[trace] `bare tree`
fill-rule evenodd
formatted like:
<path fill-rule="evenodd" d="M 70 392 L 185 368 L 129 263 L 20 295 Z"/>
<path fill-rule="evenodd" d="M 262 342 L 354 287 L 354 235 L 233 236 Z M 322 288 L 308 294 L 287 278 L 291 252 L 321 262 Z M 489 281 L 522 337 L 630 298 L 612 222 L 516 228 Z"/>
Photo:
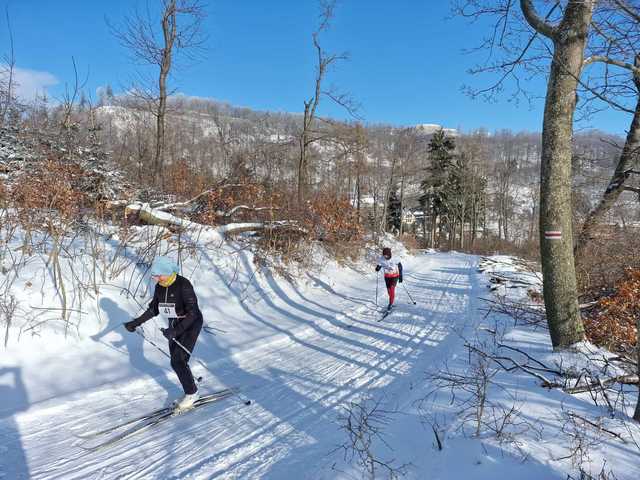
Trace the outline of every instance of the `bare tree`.
<path fill-rule="evenodd" d="M 3 58 L 4 65 L 0 65 L 0 126 L 5 125 L 10 108 L 14 101 L 15 75 L 15 67 L 16 61 L 15 59 L 13 35 L 8 11 L 8 7 L 5 7 L 5 15 L 9 39 L 9 52 Z"/>
<path fill-rule="evenodd" d="M 535 31 L 553 41 L 553 59 L 550 67 L 543 121 L 540 198 L 540 237 L 545 307 L 549 324 L 552 343 L 555 348 L 567 347 L 583 339 L 584 331 L 578 306 L 573 250 L 571 195 L 571 172 L 573 117 L 576 105 L 576 92 L 580 75 L 583 67 L 585 46 L 596 0 L 569 0 L 559 23 L 553 24 L 541 17 L 535 9 L 531 0 L 520 0 L 520 5 L 525 18 Z"/>
<path fill-rule="evenodd" d="M 594 235 L 596 228 L 603 220 L 625 190 L 637 191 L 633 187 L 629 187 L 627 181 L 638 162 L 640 147 L 640 51 L 637 47 L 639 38 L 640 16 L 640 7 L 637 3 L 620 0 L 611 0 L 612 7 L 603 9 L 592 24 L 594 33 L 589 50 L 590 55 L 584 60 L 585 67 L 595 65 L 604 65 L 602 74 L 593 78 L 581 80 L 581 85 L 589 101 L 597 100 L 608 106 L 631 114 L 632 118 L 624 145 L 619 155 L 616 167 L 597 206 L 591 211 L 585 221 L 575 246 L 575 259 L 577 264 L 582 261 L 587 247 Z M 630 108 L 623 104 L 626 98 L 634 99 L 635 107 Z M 627 81 L 629 76 L 633 82 Z"/>
<path fill-rule="evenodd" d="M 62 114 L 61 126 L 68 135 L 74 125 L 73 114 L 79 97 L 83 95 L 83 91 L 82 90 L 86 84 L 88 79 L 88 71 L 87 75 L 83 81 L 79 79 L 77 66 L 74 58 L 72 56 L 72 62 L 74 73 L 74 81 L 71 87 L 67 84 L 65 84 L 65 90 L 60 103 Z"/>
<path fill-rule="evenodd" d="M 372 480 L 383 474 L 390 479 L 397 479 L 406 474 L 407 464 L 397 465 L 395 459 L 383 459 L 376 451 L 376 444 L 379 443 L 391 450 L 384 437 L 384 427 L 389 424 L 392 416 L 397 412 L 383 409 L 381 399 L 375 401 L 369 398 L 365 398 L 359 401 L 352 401 L 343 406 L 343 411 L 338 419 L 340 423 L 340 429 L 347 433 L 348 439 L 335 450 L 343 450 L 345 460 L 349 462 L 356 460 L 358 465 L 363 468 L 362 477 Z"/>
<path fill-rule="evenodd" d="M 153 158 L 153 177 L 155 181 L 163 178 L 162 171 L 165 159 L 165 123 L 167 110 L 168 78 L 173 69 L 175 56 L 178 52 L 187 57 L 193 59 L 197 51 L 201 49 L 205 39 L 202 30 L 202 23 L 205 17 L 205 5 L 199 0 L 161 0 L 162 9 L 159 20 L 160 32 L 158 33 L 156 20 L 152 19 L 149 12 L 144 16 L 136 11 L 132 16 L 125 18 L 122 28 L 110 27 L 113 33 L 124 47 L 128 49 L 136 62 L 158 68 L 157 84 L 152 87 L 145 81 L 134 89 L 153 107 L 153 113 L 156 118 L 156 133 L 155 150 Z"/>
<path fill-rule="evenodd" d="M 476 241 L 479 228 L 486 211 L 488 202 L 487 198 L 488 196 L 487 186 L 488 182 L 487 168 L 489 151 L 489 145 L 486 141 L 488 138 L 485 134 L 477 132 L 466 138 L 461 136 L 458 147 L 461 153 L 468 156 L 470 160 L 468 170 L 466 174 L 469 178 L 471 186 L 469 199 L 470 205 L 469 211 L 470 233 L 469 246 L 473 248 Z"/>
<path fill-rule="evenodd" d="M 426 152 L 426 144 L 425 137 L 418 135 L 418 131 L 414 128 L 406 128 L 399 131 L 396 137 L 394 147 L 394 156 L 397 156 L 399 163 L 397 176 L 400 184 L 399 197 L 401 217 L 402 218 L 407 203 L 405 200 L 408 185 L 411 180 L 417 181 L 417 175 L 420 170 L 419 161 L 420 154 Z M 402 236 L 404 232 L 404 221 L 401 219 L 399 232 Z"/>
<path fill-rule="evenodd" d="M 520 11 L 529 30 L 522 29 L 522 17 L 516 14 L 513 0 L 486 2 L 479 0 L 468 0 L 457 10 L 462 14 L 472 16 L 491 14 L 497 18 L 496 25 L 483 47 L 500 48 L 507 54 L 507 59 L 488 66 L 485 70 L 502 73 L 497 82 L 483 92 L 494 94 L 501 91 L 507 79 L 514 78 L 517 92 L 522 92 L 520 79 L 514 72 L 524 65 L 529 74 L 544 73 L 548 75 L 543 124 L 540 181 L 540 248 L 544 281 L 544 296 L 552 343 L 555 348 L 565 348 L 583 339 L 584 331 L 578 307 L 573 249 L 571 187 L 572 173 L 572 146 L 573 122 L 580 76 L 584 67 L 584 56 L 594 9 L 598 0 L 569 0 L 565 2 L 554 2 L 548 13 L 542 16 L 532 0 L 519 0 Z"/>
<path fill-rule="evenodd" d="M 318 141 L 323 136 L 313 129 L 317 114 L 317 108 L 323 96 L 330 99 L 347 110 L 349 114 L 356 116 L 358 107 L 351 97 L 347 94 L 337 92 L 334 87 L 323 91 L 323 82 L 330 67 L 339 61 L 348 59 L 347 53 L 334 54 L 328 53 L 321 47 L 319 38 L 320 34 L 328 30 L 334 14 L 335 0 L 326 1 L 320 0 L 321 9 L 320 20 L 317 30 L 312 33 L 313 44 L 317 54 L 317 61 L 314 92 L 310 98 L 304 101 L 303 123 L 299 138 L 298 182 L 297 189 L 298 199 L 300 203 L 304 200 L 307 188 L 310 183 L 309 172 L 309 150 L 312 144 Z"/>

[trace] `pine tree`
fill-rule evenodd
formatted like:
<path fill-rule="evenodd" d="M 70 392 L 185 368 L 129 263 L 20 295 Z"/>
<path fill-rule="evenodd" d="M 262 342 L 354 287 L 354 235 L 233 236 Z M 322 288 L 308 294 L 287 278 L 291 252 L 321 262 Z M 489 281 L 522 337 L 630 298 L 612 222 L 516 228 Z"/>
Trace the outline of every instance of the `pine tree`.
<path fill-rule="evenodd" d="M 107 104 L 111 105 L 113 102 L 114 97 L 114 93 L 112 88 L 110 84 L 107 84 L 105 93 L 107 101 Z"/>
<path fill-rule="evenodd" d="M 80 99 L 78 103 L 78 109 L 80 112 L 84 112 L 87 108 L 88 104 L 88 101 L 84 92 L 80 92 Z"/>
<path fill-rule="evenodd" d="M 455 143 L 453 139 L 446 136 L 442 129 L 435 133 L 428 145 L 429 161 L 425 170 L 426 174 L 421 184 L 422 194 L 419 201 L 424 213 L 424 229 L 426 235 L 427 225 L 427 218 L 429 218 L 430 246 L 435 246 L 435 234 L 438 223 L 445 221 L 448 213 L 448 190 L 455 148 Z"/>
<path fill-rule="evenodd" d="M 387 211 L 387 230 L 394 232 L 399 232 L 400 230 L 402 219 L 402 207 L 398 192 L 396 186 L 390 191 L 389 195 Z"/>

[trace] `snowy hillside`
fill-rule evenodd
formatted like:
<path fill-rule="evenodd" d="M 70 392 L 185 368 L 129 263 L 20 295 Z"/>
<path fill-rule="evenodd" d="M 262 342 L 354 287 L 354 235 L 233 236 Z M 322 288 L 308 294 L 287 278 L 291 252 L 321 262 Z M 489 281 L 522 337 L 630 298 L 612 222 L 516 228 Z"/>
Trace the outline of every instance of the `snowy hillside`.
<path fill-rule="evenodd" d="M 492 349 L 501 342 L 521 364 L 531 363 L 526 354 L 551 367 L 584 362 L 582 354 L 558 356 L 551 351 L 547 332 L 538 325 L 514 325 L 512 319 L 485 311 L 489 276 L 477 271 L 478 256 L 424 252 L 414 255 L 395 249 L 405 267 L 405 282 L 399 286 L 397 308 L 381 322 L 381 306 L 387 302 L 383 282 L 378 283 L 378 307 L 375 302 L 377 278 L 370 262 L 346 268 L 331 261 L 317 249 L 311 255 L 314 265 L 293 273 L 292 282 L 263 266 L 243 239 L 227 242 L 213 229 L 181 236 L 179 246 L 171 236 L 155 243 L 157 229 L 139 226 L 126 239 L 121 232 L 103 231 L 94 243 L 78 236 L 60 259 L 62 282 L 84 284 L 87 290 L 66 291 L 67 322 L 61 321 L 61 299 L 54 294 L 52 270 L 46 266 L 46 240 L 42 251 L 4 260 L 1 281 L 17 305 L 0 364 L 0 478 L 67 479 L 110 478 L 145 479 L 340 479 L 405 477 L 415 479 L 580 478 L 580 469 L 596 477 L 602 471 L 616 475 L 598 478 L 636 479 L 640 460 L 640 430 L 620 412 L 629 406 L 617 404 L 614 413 L 585 393 L 573 396 L 540 386 L 540 379 L 519 368 L 506 373 L 468 347 Z M 170 419 L 113 445 L 92 451 L 113 434 L 89 438 L 85 435 L 168 405 L 181 391 L 167 359 L 156 347 L 122 328 L 122 323 L 139 314 L 149 297 L 148 262 L 156 252 L 174 255 L 180 246 L 182 273 L 193 281 L 208 329 L 201 334 L 190 365 L 203 379 L 199 389 L 204 393 L 236 386 L 239 394 Z M 166 350 L 158 319 L 144 325 L 148 338 Z M 485 411 L 478 416 L 478 387 L 486 391 Z M 95 265 L 88 261 L 88 248 L 99 253 Z M 489 380 L 479 383 L 482 371 Z M 25 240 L 16 235 L 14 246 Z M 635 393 L 627 392 L 631 405 Z"/>

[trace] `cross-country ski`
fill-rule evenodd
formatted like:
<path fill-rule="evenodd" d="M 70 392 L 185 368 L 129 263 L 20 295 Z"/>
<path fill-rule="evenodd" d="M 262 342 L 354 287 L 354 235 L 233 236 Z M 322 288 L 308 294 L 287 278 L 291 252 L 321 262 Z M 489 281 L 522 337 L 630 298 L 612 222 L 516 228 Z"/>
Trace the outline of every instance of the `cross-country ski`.
<path fill-rule="evenodd" d="M 81 447 L 86 450 L 93 452 L 106 448 L 133 436 L 141 433 L 157 425 L 174 417 L 185 414 L 191 411 L 227 398 L 235 394 L 233 389 L 228 389 L 212 394 L 204 395 L 195 400 L 193 404 L 186 408 L 179 408 L 176 406 L 167 407 L 128 421 L 97 432 L 78 437 L 86 441 Z M 92 444 L 91 439 L 99 438 L 119 430 L 124 430 L 117 434 Z"/>
<path fill-rule="evenodd" d="M 389 306 L 385 309 L 384 309 L 379 319 L 379 321 L 381 321 L 391 314 L 394 308 L 393 306 Z"/>

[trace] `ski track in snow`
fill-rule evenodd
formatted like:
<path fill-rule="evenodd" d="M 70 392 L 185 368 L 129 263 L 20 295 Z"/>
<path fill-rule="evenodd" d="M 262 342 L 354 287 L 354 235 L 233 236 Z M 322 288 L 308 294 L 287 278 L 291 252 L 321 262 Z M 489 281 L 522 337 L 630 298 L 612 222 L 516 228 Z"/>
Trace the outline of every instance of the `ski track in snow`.
<path fill-rule="evenodd" d="M 486 291 L 475 268 L 477 258 L 460 254 L 414 256 L 406 263 L 405 285 L 397 285 L 397 308 L 381 322 L 373 300 L 376 277 L 361 279 L 335 296 L 318 281 L 315 289 L 279 291 L 281 282 L 267 276 L 262 288 L 275 290 L 275 295 L 262 295 L 260 309 L 244 306 L 247 316 L 226 321 L 247 323 L 242 328 L 261 330 L 269 334 L 227 348 L 223 357 L 209 361 L 206 367 L 217 375 L 217 379 L 192 359 L 193 373 L 206 375 L 203 393 L 223 385 L 236 386 L 254 403 L 245 407 L 238 397 L 228 398 L 163 423 L 143 433 L 98 452 L 87 452 L 81 448 L 88 443 L 77 436 L 161 407 L 166 393 L 156 381 L 141 374 L 134 380 L 115 381 L 86 391 L 70 393 L 36 403 L 13 417 L 28 464 L 31 479 L 57 480 L 125 478 L 130 479 L 258 479 L 339 478 L 330 466 L 343 455 L 335 450 L 346 438 L 337 421 L 342 405 L 370 393 L 396 399 L 400 411 L 416 398 L 409 393 L 428 368 L 455 354 L 463 342 L 461 335 L 477 327 L 483 316 L 476 308 L 477 297 Z M 202 335 L 194 356 L 218 339 Z M 410 289 L 417 305 L 409 304 L 404 286 Z M 278 323 L 283 316 L 297 324 L 293 329 L 290 322 Z M 381 287 L 378 297 L 385 303 L 386 292 Z M 167 370 L 167 378 L 175 382 L 173 374 Z M 11 469 L 2 473 L 13 479 Z M 0 418 L 0 436 L 5 425 Z"/>

